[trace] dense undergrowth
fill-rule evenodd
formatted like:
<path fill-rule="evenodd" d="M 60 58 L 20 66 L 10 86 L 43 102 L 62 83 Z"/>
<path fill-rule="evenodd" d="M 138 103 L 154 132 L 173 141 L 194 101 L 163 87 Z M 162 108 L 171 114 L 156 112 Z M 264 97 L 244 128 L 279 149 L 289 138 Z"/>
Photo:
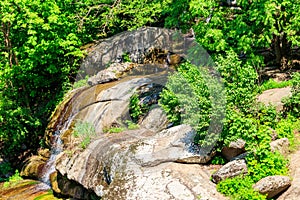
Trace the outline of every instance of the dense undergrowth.
<path fill-rule="evenodd" d="M 249 174 L 245 177 L 239 177 L 221 182 L 218 186 L 219 191 L 236 199 L 265 199 L 249 187 L 259 179 L 265 176 L 275 174 L 287 174 L 286 168 L 287 162 L 280 154 L 270 154 L 270 129 L 276 130 L 279 138 L 288 137 L 292 146 L 296 150 L 297 142 L 292 131 L 299 130 L 300 104 L 300 74 L 294 74 L 291 81 L 278 84 L 270 81 L 259 86 L 260 80 L 259 71 L 267 65 L 271 65 L 286 71 L 297 66 L 299 57 L 300 15 L 298 11 L 300 7 L 298 0 L 284 0 L 276 2 L 270 0 L 256 1 L 238 0 L 234 10 L 225 1 L 183 0 L 134 1 L 124 0 L 81 0 L 75 1 L 5 0 L 0 2 L 0 15 L 1 29 L 0 52 L 1 56 L 0 65 L 0 157 L 4 159 L 0 164 L 0 180 L 7 179 L 6 175 L 15 168 L 20 168 L 20 161 L 32 154 L 41 146 L 40 142 L 52 111 L 75 80 L 77 71 L 89 45 L 97 40 L 108 37 L 127 30 L 133 30 L 145 26 L 156 26 L 180 30 L 184 33 L 193 27 L 196 39 L 211 55 L 223 80 L 226 93 L 226 115 L 224 121 L 224 126 L 215 148 L 218 152 L 225 145 L 239 138 L 245 139 L 247 145 Z M 202 145 L 211 141 L 204 140 L 213 110 L 209 97 L 209 91 L 202 73 L 194 66 L 187 62 L 178 67 L 178 75 L 170 77 L 168 88 L 162 92 L 160 103 L 167 113 L 170 121 L 175 125 L 181 123 L 191 123 L 199 133 L 196 142 Z M 273 108 L 258 104 L 255 100 L 256 95 L 263 90 L 292 84 L 292 96 L 286 100 L 283 112 L 279 113 Z M 136 113 L 135 119 L 144 109 L 132 104 Z M 184 86 L 188 86 L 189 90 L 176 96 L 176 90 L 185 89 Z M 212 162 L 219 163 L 226 161 L 218 155 Z M 196 98 L 185 98 L 186 95 L 191 95 Z M 181 109 L 182 104 L 188 105 Z M 191 114 L 190 110 L 197 111 Z"/>

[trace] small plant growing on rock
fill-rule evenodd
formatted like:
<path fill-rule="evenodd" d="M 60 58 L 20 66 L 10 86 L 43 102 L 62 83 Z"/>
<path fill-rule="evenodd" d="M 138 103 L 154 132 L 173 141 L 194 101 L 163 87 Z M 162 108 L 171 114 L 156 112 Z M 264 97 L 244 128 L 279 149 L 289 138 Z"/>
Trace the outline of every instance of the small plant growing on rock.
<path fill-rule="evenodd" d="M 80 147 L 84 149 L 90 144 L 91 138 L 96 135 L 95 127 L 90 123 L 89 122 L 77 121 L 75 125 L 73 135 L 78 138 L 80 138 L 81 142 L 80 143 Z"/>
<path fill-rule="evenodd" d="M 130 130 L 134 130 L 139 128 L 139 125 L 131 121 L 127 120 L 125 121 L 127 125 L 128 130 L 129 129 Z"/>
<path fill-rule="evenodd" d="M 18 170 L 16 170 L 14 175 L 11 176 L 7 182 L 5 182 L 3 186 L 6 188 L 7 187 L 13 186 L 18 182 L 24 179 L 20 176 L 20 175 Z"/>

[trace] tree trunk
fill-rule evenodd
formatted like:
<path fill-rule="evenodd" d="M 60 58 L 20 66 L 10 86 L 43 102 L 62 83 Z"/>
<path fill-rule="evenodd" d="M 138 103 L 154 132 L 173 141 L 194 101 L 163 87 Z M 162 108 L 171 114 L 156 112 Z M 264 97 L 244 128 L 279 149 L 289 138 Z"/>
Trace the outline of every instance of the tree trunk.
<path fill-rule="evenodd" d="M 12 48 L 12 45 L 9 34 L 10 34 L 10 26 L 11 26 L 9 22 L 5 22 L 7 23 L 2 23 L 2 31 L 4 39 L 4 42 L 5 48 L 8 54 L 9 64 L 11 67 L 15 64 L 16 65 L 18 65 L 18 60 Z"/>

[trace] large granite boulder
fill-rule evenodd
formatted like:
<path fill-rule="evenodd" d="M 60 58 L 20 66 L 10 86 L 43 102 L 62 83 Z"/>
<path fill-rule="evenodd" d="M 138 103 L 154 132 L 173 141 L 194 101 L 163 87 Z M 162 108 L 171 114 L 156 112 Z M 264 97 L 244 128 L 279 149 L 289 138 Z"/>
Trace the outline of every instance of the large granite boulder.
<path fill-rule="evenodd" d="M 257 182 L 253 187 L 256 190 L 260 193 L 263 194 L 267 194 L 267 198 L 271 198 L 279 194 L 287 189 L 291 185 L 291 181 L 289 177 L 285 176 L 280 176 L 276 175 L 278 176 L 269 176 L 262 179 Z"/>
<path fill-rule="evenodd" d="M 195 148 L 192 144 L 195 133 L 189 125 L 181 125 L 156 133 L 146 129 L 130 130 L 112 135 L 107 135 L 95 140 L 83 151 L 77 151 L 70 155 L 64 152 L 59 155 L 56 162 L 56 170 L 66 179 L 78 183 L 88 190 L 93 191 L 100 197 L 110 198 L 117 193 L 119 194 L 119 199 L 149 199 L 156 195 L 160 199 L 173 199 L 172 193 L 176 192 L 180 196 L 187 196 L 187 199 L 194 199 L 202 192 L 192 189 L 200 183 L 195 183 L 191 184 L 188 176 L 184 178 L 181 172 L 176 171 L 180 165 L 179 163 L 192 163 L 199 164 L 208 162 L 211 158 L 210 155 L 201 155 L 201 149 Z M 195 171 L 191 167 L 191 171 L 186 173 L 196 173 L 199 168 Z M 211 193 L 205 188 L 201 188 L 204 192 Z M 139 197 L 142 190 L 146 193 L 142 193 L 144 197 Z M 178 181 L 180 177 L 185 182 Z M 76 196 L 76 198 L 82 198 L 85 196 Z M 63 192 L 68 190 L 61 188 Z M 176 168 L 172 170 L 176 163 Z M 206 182 L 209 183 L 209 178 Z M 76 194 L 75 192 L 69 195 Z"/>
<path fill-rule="evenodd" d="M 214 183 L 218 183 L 223 180 L 227 178 L 231 178 L 242 174 L 247 174 L 248 172 L 246 161 L 243 159 L 238 159 L 240 160 L 235 160 L 227 163 L 223 166 L 216 172 L 211 176 Z"/>

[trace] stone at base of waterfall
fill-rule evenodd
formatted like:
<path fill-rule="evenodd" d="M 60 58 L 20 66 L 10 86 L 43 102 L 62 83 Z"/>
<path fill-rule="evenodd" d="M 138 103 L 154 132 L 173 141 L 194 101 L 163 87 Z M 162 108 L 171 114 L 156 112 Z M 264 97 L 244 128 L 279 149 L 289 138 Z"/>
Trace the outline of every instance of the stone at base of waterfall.
<path fill-rule="evenodd" d="M 50 156 L 50 152 L 49 149 L 41 149 L 38 151 L 38 155 L 35 155 L 31 157 L 30 158 L 24 165 L 20 173 L 21 176 L 23 176 L 37 179 L 41 178 L 42 172 L 47 160 L 48 160 Z"/>
<path fill-rule="evenodd" d="M 240 139 L 239 139 L 236 141 L 230 142 L 229 146 L 228 147 L 224 147 L 221 152 L 224 157 L 228 160 L 230 160 L 235 157 L 245 152 L 245 146 L 246 142 L 244 140 Z"/>
<path fill-rule="evenodd" d="M 215 173 L 211 176 L 214 183 L 218 183 L 222 180 L 226 179 L 227 178 L 231 178 L 237 176 L 241 174 L 247 174 L 248 170 L 247 168 L 246 161 L 243 159 L 239 159 L 241 160 L 236 160 L 229 162 L 223 166 Z"/>
<path fill-rule="evenodd" d="M 289 138 L 282 138 L 271 142 L 270 145 L 271 151 L 273 152 L 277 151 L 281 154 L 283 155 L 287 155 L 289 152 L 289 147 L 290 143 L 288 139 Z"/>
<path fill-rule="evenodd" d="M 267 198 L 271 198 L 279 194 L 289 188 L 291 184 L 291 181 L 289 177 L 285 176 L 269 176 L 267 177 L 266 177 L 257 182 L 253 187 L 256 190 L 260 193 L 263 194 L 267 194 Z"/>
<path fill-rule="evenodd" d="M 90 85 L 94 85 L 108 82 L 116 80 L 125 72 L 133 68 L 135 64 L 127 62 L 125 63 L 114 63 L 112 64 L 107 68 L 100 71 L 94 76 L 90 77 L 88 80 L 88 84 Z"/>

